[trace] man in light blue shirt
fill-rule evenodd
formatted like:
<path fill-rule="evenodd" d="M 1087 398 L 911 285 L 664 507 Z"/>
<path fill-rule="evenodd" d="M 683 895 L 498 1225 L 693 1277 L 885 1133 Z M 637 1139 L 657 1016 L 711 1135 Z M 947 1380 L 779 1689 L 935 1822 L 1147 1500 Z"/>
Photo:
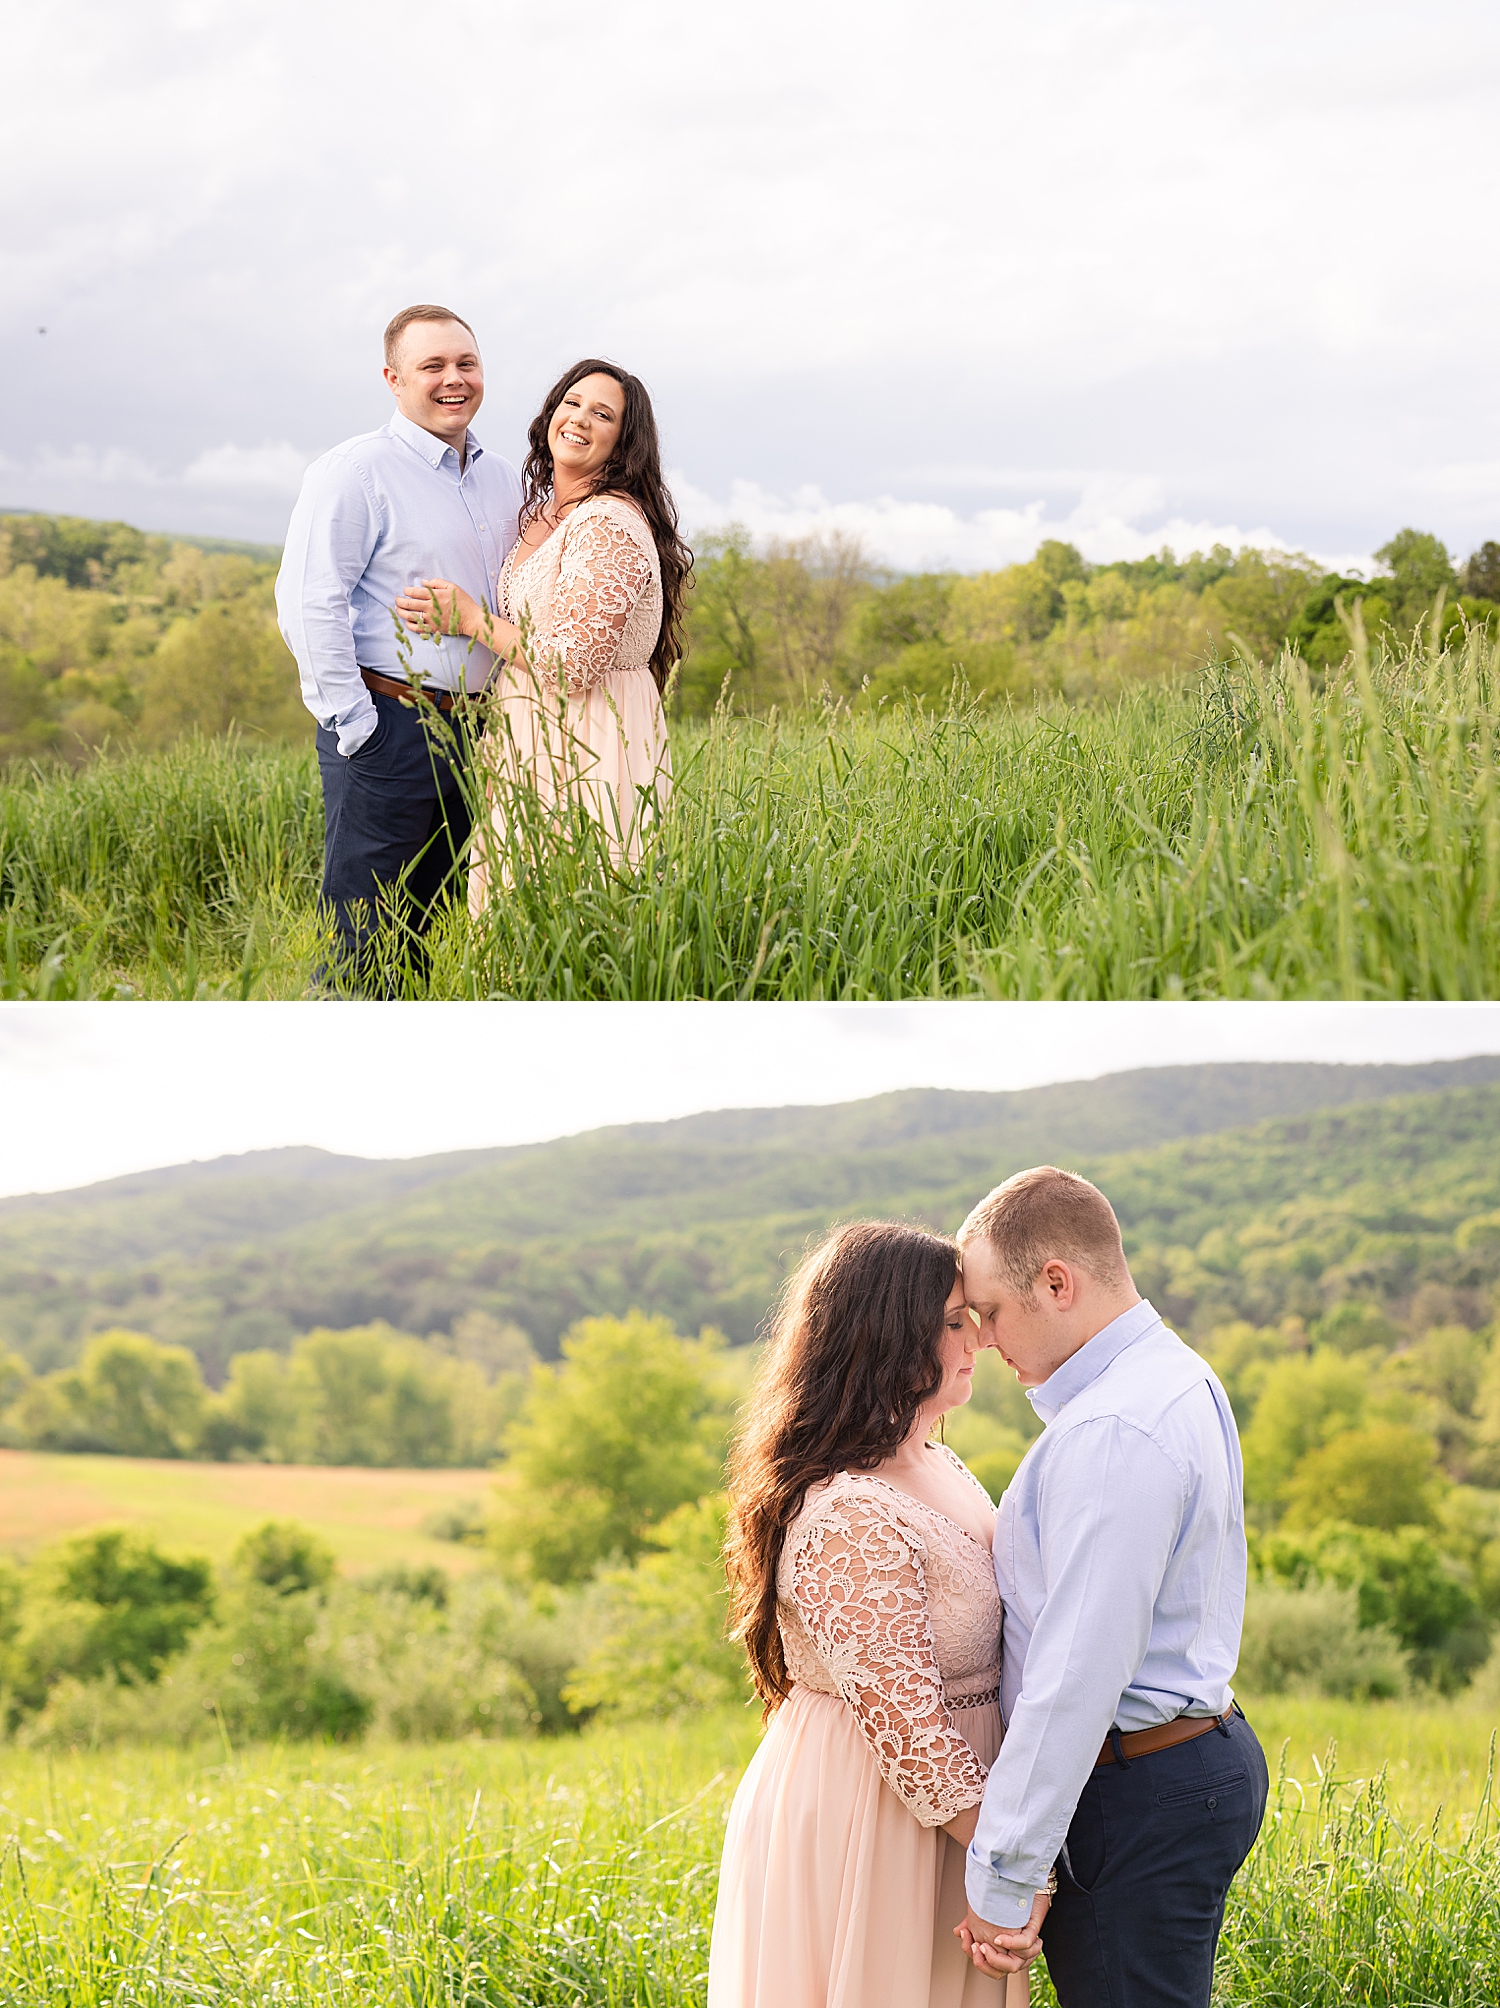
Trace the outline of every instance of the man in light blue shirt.
<path fill-rule="evenodd" d="M 299 666 L 303 699 L 315 718 L 326 816 L 323 900 L 338 932 L 345 982 L 371 986 L 370 949 L 382 910 L 399 904 L 410 944 L 418 950 L 436 898 L 461 879 L 471 825 L 467 729 L 455 695 L 481 689 L 493 665 L 488 650 L 461 637 L 408 637 L 404 647 L 412 676 L 423 686 L 438 716 L 413 703 L 393 610 L 397 594 L 430 576 L 450 578 L 481 603 L 494 608 L 499 574 L 516 534 L 522 488 L 515 467 L 482 447 L 468 428 L 484 397 L 483 368 L 471 329 L 446 307 L 414 306 L 395 316 L 385 333 L 385 378 L 398 406 L 387 426 L 333 448 L 308 469 L 289 526 L 276 592 L 280 628 Z"/>
<path fill-rule="evenodd" d="M 1238 1659 L 1246 1577 L 1242 1460 L 1230 1404 L 1211 1368 L 1176 1337 L 1135 1290 L 1109 1201 L 1087 1181 L 1049 1166 L 1016 1175 L 979 1203 L 960 1231 L 965 1289 L 982 1335 L 1012 1365 L 1045 1426 L 1004 1495 L 996 1521 L 995 1568 L 1005 1608 L 1002 1684 L 1006 1737 L 990 1775 L 966 1869 L 975 1964 L 1042 1949 L 1063 2008 L 1207 2008 L 1225 1896 L 1261 1825 L 1268 1783 L 1264 1756 L 1228 1684 Z"/>

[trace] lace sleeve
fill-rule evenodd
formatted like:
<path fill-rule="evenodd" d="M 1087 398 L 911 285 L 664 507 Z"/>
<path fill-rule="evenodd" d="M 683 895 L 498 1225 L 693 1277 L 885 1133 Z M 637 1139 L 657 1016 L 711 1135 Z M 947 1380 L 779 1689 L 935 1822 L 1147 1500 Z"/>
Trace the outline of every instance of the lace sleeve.
<path fill-rule="evenodd" d="M 601 512 L 578 520 L 565 542 L 550 607 L 543 651 L 543 667 L 563 680 L 571 694 L 582 694 L 609 672 L 616 660 L 621 637 L 632 610 L 653 576 L 649 558 L 624 524 Z"/>
<path fill-rule="evenodd" d="M 933 1639 L 919 1542 L 879 1502 L 846 1493 L 828 1502 L 799 1539 L 791 1559 L 789 1590 L 813 1645 L 856 1718 L 886 1782 L 924 1827 L 940 1826 L 983 1798 L 986 1771 L 946 1710 Z"/>

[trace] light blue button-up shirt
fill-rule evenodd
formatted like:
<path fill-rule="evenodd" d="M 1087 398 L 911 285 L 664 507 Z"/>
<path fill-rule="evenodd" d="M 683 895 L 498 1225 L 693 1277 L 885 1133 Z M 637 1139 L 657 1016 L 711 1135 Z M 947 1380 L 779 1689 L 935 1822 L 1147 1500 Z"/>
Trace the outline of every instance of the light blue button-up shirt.
<path fill-rule="evenodd" d="M 334 447 L 309 467 L 290 521 L 276 591 L 279 627 L 299 665 L 303 700 L 320 724 L 336 729 L 340 753 L 352 755 L 373 732 L 378 715 L 359 668 L 403 677 L 393 613 L 396 595 L 427 577 L 447 577 L 480 602 L 495 608 L 499 572 L 516 537 L 522 485 L 514 467 L 467 435 L 464 466 L 456 450 L 397 411 L 385 427 Z M 489 650 L 462 637 L 411 638 L 410 666 L 424 683 L 442 689 L 480 688 L 493 665 Z"/>
<path fill-rule="evenodd" d="M 1027 1454 L 999 1506 L 993 1556 L 1005 1613 L 1001 1697 L 1007 1731 L 989 1778 L 965 1873 L 974 1912 L 1001 1927 L 1019 1928 L 1060 1853 L 1076 1806 L 1112 1724 L 1129 1733 L 1185 1715 L 1217 1715 L 1229 1707 L 1242 1627 L 1247 1562 L 1240 1445 L 1228 1398 L 1209 1365 L 1171 1332 L 1144 1300 L 1107 1325 L 1028 1396 L 1047 1427 Z"/>

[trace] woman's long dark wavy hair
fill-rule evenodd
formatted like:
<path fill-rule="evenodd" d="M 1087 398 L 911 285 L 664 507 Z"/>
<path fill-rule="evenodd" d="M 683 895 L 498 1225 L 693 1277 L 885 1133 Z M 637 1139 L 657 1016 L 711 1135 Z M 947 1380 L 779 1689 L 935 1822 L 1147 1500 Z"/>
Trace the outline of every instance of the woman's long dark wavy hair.
<path fill-rule="evenodd" d="M 613 492 L 633 499 L 645 516 L 658 552 L 664 605 L 661 631 L 649 667 L 660 692 L 683 650 L 686 596 L 691 580 L 693 553 L 679 534 L 676 506 L 662 476 L 659 437 L 650 397 L 642 381 L 613 362 L 587 357 L 562 375 L 550 389 L 528 432 L 529 450 L 522 470 L 524 487 L 521 522 L 524 527 L 553 493 L 555 473 L 549 438 L 551 423 L 564 396 L 580 381 L 593 374 L 608 375 L 620 384 L 623 394 L 621 429 L 614 451 L 593 479 L 591 493 Z"/>
<path fill-rule="evenodd" d="M 810 1487 L 840 1471 L 874 1469 L 909 1436 L 920 1409 L 943 1385 L 943 1312 L 959 1271 L 954 1242 L 898 1223 L 862 1222 L 835 1229 L 790 1278 L 773 1321 L 766 1363 L 729 1465 L 730 1512 L 726 1550 L 733 1632 L 743 1645 L 768 1715 L 791 1690 L 777 1618 L 777 1573 L 786 1534 Z"/>

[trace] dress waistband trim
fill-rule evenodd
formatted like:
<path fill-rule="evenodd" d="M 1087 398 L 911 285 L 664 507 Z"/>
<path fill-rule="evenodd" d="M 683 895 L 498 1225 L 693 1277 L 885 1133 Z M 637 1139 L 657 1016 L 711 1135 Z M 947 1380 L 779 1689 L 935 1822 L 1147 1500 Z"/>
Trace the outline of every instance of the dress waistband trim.
<path fill-rule="evenodd" d="M 997 1704 L 1000 1698 L 1000 1688 L 997 1684 L 976 1692 L 952 1697 L 945 1692 L 944 1700 L 947 1707 L 955 1710 Z"/>

